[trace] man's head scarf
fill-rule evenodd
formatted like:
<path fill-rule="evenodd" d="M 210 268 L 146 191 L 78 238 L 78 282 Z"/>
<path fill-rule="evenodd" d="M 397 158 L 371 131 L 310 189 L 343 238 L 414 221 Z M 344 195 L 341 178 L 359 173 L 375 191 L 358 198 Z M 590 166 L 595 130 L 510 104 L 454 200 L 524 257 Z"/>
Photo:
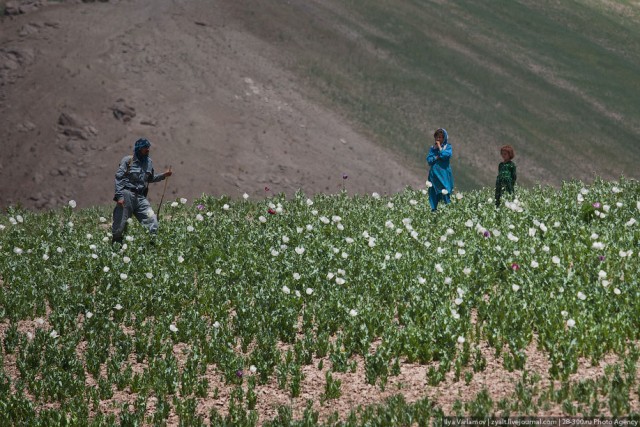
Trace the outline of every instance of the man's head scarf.
<path fill-rule="evenodd" d="M 135 142 L 134 149 L 135 156 L 139 158 L 139 159 L 143 159 L 147 157 L 148 155 L 143 156 L 143 155 L 139 154 L 141 149 L 150 147 L 151 145 L 150 141 L 145 138 L 140 138 Z"/>

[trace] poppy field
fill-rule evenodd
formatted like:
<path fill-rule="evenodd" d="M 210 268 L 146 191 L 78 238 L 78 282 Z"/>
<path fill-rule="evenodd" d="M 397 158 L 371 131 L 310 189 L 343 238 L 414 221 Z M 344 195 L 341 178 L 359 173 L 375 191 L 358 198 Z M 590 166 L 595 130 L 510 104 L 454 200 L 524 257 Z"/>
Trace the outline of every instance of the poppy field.
<path fill-rule="evenodd" d="M 205 196 L 195 201 L 179 200 L 163 206 L 158 237 L 153 242 L 137 221 L 130 223 L 123 246 L 111 246 L 109 208 L 76 209 L 74 200 L 61 210 L 37 213 L 13 207 L 0 216 L 0 418 L 21 425 L 354 425 L 427 424 L 444 416 L 560 414 L 590 416 L 638 414 L 640 386 L 637 367 L 640 356 L 640 188 L 636 181 L 621 178 L 618 182 L 567 182 L 560 188 L 517 189 L 517 197 L 496 209 L 490 189 L 452 194 L 452 203 L 430 213 L 425 187 L 387 196 L 373 195 L 272 195 L 258 201 Z M 432 390 L 464 386 L 497 375 L 497 369 L 514 379 L 500 394 L 484 384 L 443 404 Z M 379 398 L 354 400 L 351 390 L 356 382 Z M 583 366 L 603 366 L 596 376 L 581 376 Z M 545 368 L 536 370 L 531 364 L 533 350 Z M 409 372 L 421 372 L 414 385 L 409 379 Z"/>

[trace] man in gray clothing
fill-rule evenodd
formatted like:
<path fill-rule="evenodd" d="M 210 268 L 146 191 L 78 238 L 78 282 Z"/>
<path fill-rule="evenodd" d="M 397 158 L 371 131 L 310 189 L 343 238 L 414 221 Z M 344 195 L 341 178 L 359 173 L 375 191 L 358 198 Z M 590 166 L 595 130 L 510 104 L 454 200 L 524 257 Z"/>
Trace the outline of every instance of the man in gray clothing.
<path fill-rule="evenodd" d="M 132 214 L 144 225 L 153 236 L 157 233 L 158 220 L 151 206 L 146 197 L 149 183 L 162 181 L 167 177 L 172 175 L 171 169 L 162 174 L 155 174 L 149 154 L 151 143 L 146 139 L 142 138 L 135 141 L 134 154 L 123 158 L 115 175 L 115 194 L 114 199 L 117 203 L 113 213 L 112 238 L 112 243 L 118 242 L 122 243 L 123 235 L 126 230 L 128 220 Z"/>

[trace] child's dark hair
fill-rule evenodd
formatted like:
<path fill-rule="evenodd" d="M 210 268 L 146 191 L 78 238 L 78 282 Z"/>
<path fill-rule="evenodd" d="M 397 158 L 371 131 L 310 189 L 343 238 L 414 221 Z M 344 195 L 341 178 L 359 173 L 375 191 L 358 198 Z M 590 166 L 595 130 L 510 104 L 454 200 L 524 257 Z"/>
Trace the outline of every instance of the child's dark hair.
<path fill-rule="evenodd" d="M 437 129 L 434 133 L 434 138 L 437 138 L 439 136 L 443 136 L 444 138 L 444 133 L 443 129 L 439 128 L 441 129 Z"/>
<path fill-rule="evenodd" d="M 511 160 L 515 157 L 515 153 L 513 147 L 509 145 L 506 145 L 502 147 L 501 146 L 500 153 L 505 152 L 508 154 L 509 160 Z"/>

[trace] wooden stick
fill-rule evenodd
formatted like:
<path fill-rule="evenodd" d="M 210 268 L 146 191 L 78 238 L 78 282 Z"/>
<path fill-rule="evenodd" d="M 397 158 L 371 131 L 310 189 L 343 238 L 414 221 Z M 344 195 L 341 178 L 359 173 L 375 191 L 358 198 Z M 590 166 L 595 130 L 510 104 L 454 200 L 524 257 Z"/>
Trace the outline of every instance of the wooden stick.
<path fill-rule="evenodd" d="M 163 191 L 160 202 L 158 208 L 156 217 L 159 219 L 160 215 L 160 212 L 163 201 L 165 194 L 168 182 L 169 176 L 168 176 L 166 177 L 165 178 L 165 183 Z M 171 164 L 169 167 L 169 171 L 171 171 Z"/>

